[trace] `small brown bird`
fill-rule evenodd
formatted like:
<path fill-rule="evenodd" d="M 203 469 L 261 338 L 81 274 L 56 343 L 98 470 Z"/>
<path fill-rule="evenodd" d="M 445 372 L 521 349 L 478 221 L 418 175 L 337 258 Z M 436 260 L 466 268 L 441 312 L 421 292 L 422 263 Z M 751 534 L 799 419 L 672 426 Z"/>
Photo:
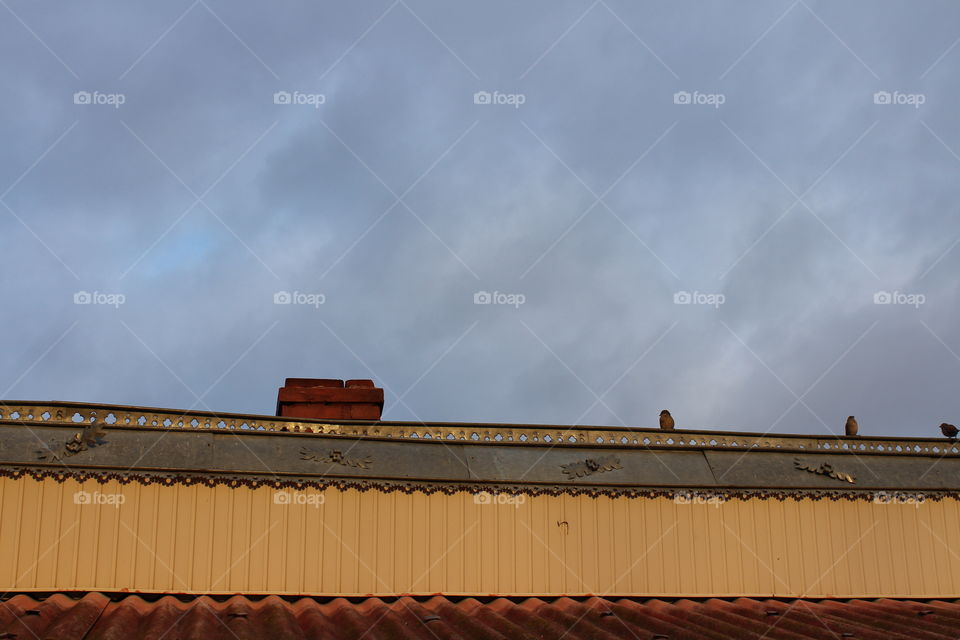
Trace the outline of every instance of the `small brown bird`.
<path fill-rule="evenodd" d="M 675 427 L 675 422 L 673 418 L 668 410 L 665 409 L 660 412 L 659 420 L 660 428 L 667 430 L 673 430 Z"/>
<path fill-rule="evenodd" d="M 849 416 L 846 421 L 845 426 L 845 434 L 848 436 L 856 436 L 858 432 L 858 424 L 854 416 Z"/>
<path fill-rule="evenodd" d="M 946 438 L 955 439 L 960 431 L 957 427 L 951 424 L 947 423 L 942 423 L 940 426 L 941 431 Z"/>

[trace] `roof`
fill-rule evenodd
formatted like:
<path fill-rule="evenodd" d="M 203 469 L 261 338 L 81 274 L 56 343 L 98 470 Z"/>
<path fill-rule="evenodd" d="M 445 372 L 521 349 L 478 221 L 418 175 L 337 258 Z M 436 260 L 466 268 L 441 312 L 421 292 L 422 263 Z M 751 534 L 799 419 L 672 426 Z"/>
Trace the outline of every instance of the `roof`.
<path fill-rule="evenodd" d="M 727 497 L 804 496 L 876 500 L 877 492 L 920 491 L 933 498 L 959 495 L 960 444 L 943 438 L 886 438 L 757 434 L 724 431 L 643 429 L 573 426 L 335 421 L 60 402 L 16 402 L 0 403 L 0 475 L 131 481 L 238 486 L 376 488 L 387 490 L 502 492 L 677 496 L 677 490 L 711 490 Z"/>
<path fill-rule="evenodd" d="M 255 601 L 239 595 L 222 602 L 203 596 L 180 599 L 168 595 L 151 602 L 128 594 L 115 601 L 97 592 L 73 597 L 58 592 L 41 601 L 19 594 L 0 604 L 0 639 L 108 640 L 182 640 L 197 638 L 208 640 L 298 640 L 307 638 L 384 640 L 425 639 L 463 640 L 606 639 L 623 638 L 671 640 L 714 639 L 825 639 L 850 638 L 884 640 L 907 637 L 915 640 L 956 638 L 960 623 L 960 600 L 759 600 L 746 598 L 695 600 L 572 598 L 509 600 L 501 597 L 482 602 L 474 598 L 450 599 L 445 597 L 348 600 L 341 598 L 324 601 L 308 598 L 290 601 L 274 596 Z"/>

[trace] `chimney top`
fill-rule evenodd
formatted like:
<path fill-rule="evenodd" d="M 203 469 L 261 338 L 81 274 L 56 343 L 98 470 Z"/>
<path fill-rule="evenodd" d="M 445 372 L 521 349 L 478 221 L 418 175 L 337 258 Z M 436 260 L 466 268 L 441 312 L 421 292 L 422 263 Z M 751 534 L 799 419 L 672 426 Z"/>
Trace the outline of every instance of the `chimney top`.
<path fill-rule="evenodd" d="M 384 401 L 383 388 L 376 388 L 372 380 L 362 379 L 344 381 L 337 379 L 286 378 L 284 387 L 279 389 L 276 415 L 282 417 L 293 417 L 313 419 L 380 420 Z"/>

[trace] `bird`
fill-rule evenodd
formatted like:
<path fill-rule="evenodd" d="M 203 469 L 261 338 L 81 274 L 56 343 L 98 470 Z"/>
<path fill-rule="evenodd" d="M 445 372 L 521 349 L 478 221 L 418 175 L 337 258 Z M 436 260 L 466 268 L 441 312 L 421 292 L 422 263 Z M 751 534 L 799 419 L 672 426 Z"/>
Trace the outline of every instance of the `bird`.
<path fill-rule="evenodd" d="M 668 410 L 665 409 L 661 411 L 659 419 L 660 428 L 667 430 L 673 430 L 675 427 L 675 422 L 673 418 Z"/>
<path fill-rule="evenodd" d="M 945 437 L 951 439 L 955 439 L 960 431 L 957 427 L 951 424 L 947 423 L 942 423 L 940 426 L 941 431 Z"/>
<path fill-rule="evenodd" d="M 858 432 L 858 424 L 854 416 L 849 416 L 846 421 L 845 426 L 845 435 L 850 436 L 856 436 Z"/>

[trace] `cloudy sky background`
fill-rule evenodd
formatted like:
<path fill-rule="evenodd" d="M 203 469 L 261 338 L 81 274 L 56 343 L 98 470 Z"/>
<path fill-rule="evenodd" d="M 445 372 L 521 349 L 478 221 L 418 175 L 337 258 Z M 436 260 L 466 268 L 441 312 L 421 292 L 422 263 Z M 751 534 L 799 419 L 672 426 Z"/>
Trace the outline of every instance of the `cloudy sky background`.
<path fill-rule="evenodd" d="M 271 414 L 284 377 L 373 378 L 387 390 L 385 419 L 655 426 L 660 408 L 671 408 L 680 427 L 811 433 L 839 432 L 848 413 L 859 417 L 862 434 L 937 435 L 940 421 L 960 421 L 960 251 L 959 6 L 950 2 L 506 2 L 233 3 L 215 0 L 153 4 L 87 1 L 54 6 L 6 0 L 0 3 L 0 129 L 0 215 L 2 398 L 68 400 Z M 522 306 L 473 304 L 478 291 L 523 295 Z M 323 305 L 273 304 L 280 291 L 324 295 Z M 124 304 L 74 304 L 77 292 L 124 295 Z M 74 103 L 80 91 L 122 95 L 123 105 Z M 324 104 L 274 104 L 280 91 L 323 96 Z M 674 304 L 679 292 L 722 295 L 723 304 Z M 523 105 L 474 103 L 477 91 L 519 96 Z M 874 304 L 883 290 L 921 304 Z M 875 103 L 880 91 L 923 105 Z M 699 100 L 724 104 L 676 104 L 678 91 Z"/>

